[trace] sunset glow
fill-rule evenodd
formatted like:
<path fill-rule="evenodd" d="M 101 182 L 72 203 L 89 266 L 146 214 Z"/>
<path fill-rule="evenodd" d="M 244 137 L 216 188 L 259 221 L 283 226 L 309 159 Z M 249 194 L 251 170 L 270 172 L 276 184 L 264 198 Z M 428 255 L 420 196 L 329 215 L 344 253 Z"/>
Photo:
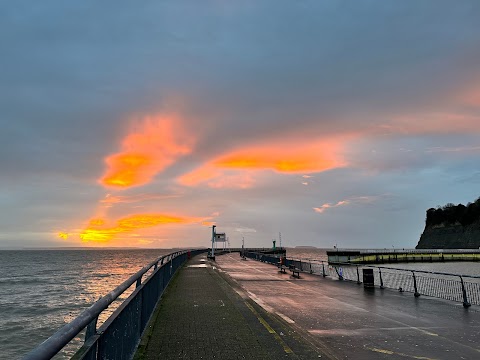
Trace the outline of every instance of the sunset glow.
<path fill-rule="evenodd" d="M 284 174 L 315 173 L 346 166 L 346 162 L 341 155 L 345 140 L 340 139 L 324 140 L 319 141 L 314 139 L 307 140 L 303 139 L 296 141 L 286 141 L 282 143 L 274 143 L 258 146 L 246 147 L 221 156 L 187 174 L 182 175 L 178 181 L 184 186 L 194 186 L 204 183 L 213 188 L 248 188 L 254 186 L 254 172 L 268 170 Z"/>
<path fill-rule="evenodd" d="M 137 123 L 137 129 L 128 134 L 122 142 L 122 151 L 105 158 L 107 169 L 100 180 L 101 184 L 107 187 L 126 188 L 143 185 L 152 181 L 155 175 L 161 172 L 178 158 L 191 152 L 193 147 L 194 139 L 184 128 L 182 119 L 176 116 L 168 115 L 160 115 L 151 117 L 146 117 Z"/>
<path fill-rule="evenodd" d="M 214 162 L 215 165 L 221 168 L 254 169 L 269 169 L 283 173 L 292 173 L 319 172 L 346 165 L 339 157 L 339 151 L 342 144 L 326 141 L 317 143 L 310 138 L 307 142 L 298 142 L 255 147 L 240 150 L 224 156 Z"/>
<path fill-rule="evenodd" d="M 69 235 L 68 234 L 63 232 L 59 232 L 58 235 L 59 237 L 65 240 L 68 239 Z"/>
<path fill-rule="evenodd" d="M 21 6 L 13 1 L 4 2 L 0 24 L 5 43 L 1 61 L 5 73 L 0 87 L 4 123 L 0 130 L 1 187 L 0 246 L 11 249 L 38 247 L 143 247 L 208 246 L 213 223 L 230 236 L 232 246 L 239 247 L 245 234 L 236 229 L 254 229 L 245 240 L 253 247 L 269 246 L 280 231 L 287 246 L 308 245 L 326 247 L 337 241 L 347 247 L 384 247 L 385 238 L 395 245 L 408 241 L 412 248 L 423 229 L 426 209 L 447 204 L 469 203 L 480 197 L 480 0 L 466 0 L 452 5 L 439 1 L 267 1 L 257 2 L 230 1 L 150 2 L 144 7 L 133 2 L 116 8 L 103 1 L 89 3 L 89 12 L 80 2 L 59 6 L 50 1 L 40 6 Z"/>
<path fill-rule="evenodd" d="M 103 219 L 92 219 L 86 229 L 79 235 L 83 242 L 98 242 L 102 243 L 111 241 L 119 237 L 131 235 L 135 232 L 144 229 L 167 224 L 186 224 L 198 222 L 201 220 L 197 218 L 180 217 L 162 214 L 137 214 L 122 218 L 116 221 L 115 225 L 111 226 L 107 225 Z"/>

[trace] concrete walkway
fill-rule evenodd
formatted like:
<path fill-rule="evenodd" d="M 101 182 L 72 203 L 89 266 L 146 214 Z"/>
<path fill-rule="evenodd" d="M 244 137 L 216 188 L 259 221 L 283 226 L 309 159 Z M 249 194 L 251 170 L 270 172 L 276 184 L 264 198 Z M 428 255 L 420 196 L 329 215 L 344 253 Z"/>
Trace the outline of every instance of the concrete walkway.
<path fill-rule="evenodd" d="M 279 359 L 283 358 L 304 359 L 315 359 L 326 356 L 282 320 L 264 310 L 254 301 L 235 283 L 213 264 L 206 260 L 205 255 L 199 255 L 187 263 L 169 285 L 155 313 L 134 359 Z"/>
<path fill-rule="evenodd" d="M 254 300 L 268 311 L 271 318 L 278 317 L 290 325 L 299 335 L 321 350 L 324 357 L 338 359 L 480 359 L 480 308 L 473 306 L 465 310 L 461 304 L 425 297 L 415 298 L 411 293 L 377 289 L 368 291 L 354 282 L 340 281 L 302 273 L 300 279 L 293 278 L 289 273 L 281 274 L 275 266 L 252 260 L 241 261 L 238 254 L 229 254 L 217 257 L 217 265 L 223 271 Z"/>
<path fill-rule="evenodd" d="M 136 355 L 136 359 L 316 359 L 320 358 L 333 359 L 480 359 L 480 307 L 463 308 L 461 304 L 424 297 L 416 298 L 410 293 L 401 293 L 389 289 L 369 291 L 353 282 L 340 281 L 302 273 L 299 280 L 288 274 L 281 274 L 275 266 L 251 260 L 242 261 L 236 253 L 218 256 L 215 263 L 208 262 L 204 255 L 194 258 L 180 271 L 165 293 Z"/>

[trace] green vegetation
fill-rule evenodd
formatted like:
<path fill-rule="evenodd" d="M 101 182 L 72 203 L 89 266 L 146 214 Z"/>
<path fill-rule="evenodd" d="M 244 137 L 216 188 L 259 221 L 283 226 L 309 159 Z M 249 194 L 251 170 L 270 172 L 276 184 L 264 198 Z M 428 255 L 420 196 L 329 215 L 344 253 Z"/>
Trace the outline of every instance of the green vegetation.
<path fill-rule="evenodd" d="M 442 207 L 432 208 L 428 209 L 426 215 L 426 227 L 443 224 L 447 225 L 451 225 L 459 223 L 463 226 L 466 226 L 480 220 L 480 196 L 475 202 L 466 204 L 466 206 L 462 204 L 455 205 L 450 203 Z"/>

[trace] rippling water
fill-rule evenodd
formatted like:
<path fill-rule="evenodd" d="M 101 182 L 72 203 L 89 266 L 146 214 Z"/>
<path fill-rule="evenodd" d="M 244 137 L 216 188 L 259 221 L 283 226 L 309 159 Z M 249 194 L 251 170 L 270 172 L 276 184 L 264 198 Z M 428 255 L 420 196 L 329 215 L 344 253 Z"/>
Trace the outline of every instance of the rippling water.
<path fill-rule="evenodd" d="M 0 359 L 17 359 L 50 336 L 59 328 L 72 320 L 86 308 L 125 280 L 145 265 L 162 255 L 172 252 L 172 250 L 157 249 L 155 250 L 49 250 L 27 251 L 0 251 Z M 385 265 L 413 269 L 480 275 L 480 263 L 417 263 Z M 287 257 L 321 260 L 327 260 L 326 249 L 304 248 L 288 248 Z M 81 344 L 83 334 L 81 334 L 55 358 L 64 359 L 69 358 Z M 98 320 L 101 324 L 119 304 L 134 289 L 130 289 L 117 303 L 112 305 Z"/>
<path fill-rule="evenodd" d="M 172 250 L 66 250 L 0 251 L 0 359 L 17 359 L 50 336 L 59 328 L 73 319 L 83 310 L 128 278 L 142 267 L 164 254 L 172 252 Z M 69 358 L 82 341 L 80 336 L 57 358 Z M 114 303 L 99 321 L 103 322 L 116 305 Z M 128 294 L 121 298 L 127 298 Z"/>

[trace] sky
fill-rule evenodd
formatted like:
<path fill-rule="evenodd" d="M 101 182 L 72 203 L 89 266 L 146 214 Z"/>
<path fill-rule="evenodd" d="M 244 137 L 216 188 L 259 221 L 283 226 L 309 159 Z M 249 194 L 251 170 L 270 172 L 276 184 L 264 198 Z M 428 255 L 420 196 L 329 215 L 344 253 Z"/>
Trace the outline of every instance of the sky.
<path fill-rule="evenodd" d="M 480 2 L 475 0 L 369 1 L 295 1 L 279 0 L 231 1 L 123 1 L 5 0 L 0 5 L 0 248 L 65 247 L 136 247 L 159 248 L 209 246 L 212 224 L 227 235 L 232 246 L 264 247 L 281 237 L 283 246 L 315 246 L 325 248 L 410 248 L 416 245 L 424 227 L 426 209 L 449 203 L 467 203 L 480 197 Z"/>

